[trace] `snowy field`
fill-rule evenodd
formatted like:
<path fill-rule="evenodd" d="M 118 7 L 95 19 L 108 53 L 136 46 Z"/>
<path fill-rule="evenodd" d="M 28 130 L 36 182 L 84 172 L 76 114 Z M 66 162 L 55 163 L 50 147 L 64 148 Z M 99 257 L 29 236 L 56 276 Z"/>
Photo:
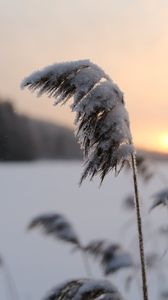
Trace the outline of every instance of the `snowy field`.
<path fill-rule="evenodd" d="M 56 212 L 64 214 L 72 223 L 84 243 L 97 238 L 106 238 L 115 242 L 121 242 L 126 249 L 130 249 L 135 254 L 137 247 L 135 239 L 136 225 L 134 225 L 134 218 L 132 212 L 126 211 L 123 207 L 122 202 L 125 196 L 132 192 L 132 178 L 129 173 L 123 172 L 115 179 L 111 174 L 105 180 L 101 188 L 99 188 L 99 179 L 92 181 L 94 182 L 85 181 L 79 189 L 78 184 L 82 168 L 81 163 L 77 162 L 46 162 L 42 162 L 19 164 L 0 164 L 0 171 L 1 192 L 0 209 L 0 254 L 8 266 L 15 281 L 20 296 L 20 300 L 39 300 L 43 298 L 49 290 L 57 284 L 70 278 L 85 277 L 85 272 L 80 254 L 76 252 L 72 253 L 72 249 L 69 245 L 57 241 L 43 235 L 37 230 L 27 232 L 26 228 L 31 219 L 40 213 L 49 212 Z M 151 196 L 156 192 L 165 187 L 168 181 L 168 164 L 164 163 L 160 163 L 154 166 L 157 175 L 146 185 L 140 179 L 140 185 L 141 197 L 144 203 L 142 208 L 145 217 L 144 224 L 147 248 L 151 248 L 161 253 L 165 246 L 160 239 L 158 240 L 154 233 L 159 224 L 166 223 L 168 211 L 164 208 L 158 208 L 152 213 L 148 214 L 148 209 L 152 202 Z M 109 276 L 109 280 L 113 281 L 121 289 L 124 294 L 126 299 L 139 299 L 136 292 L 139 288 L 139 283 L 134 282 L 129 293 L 124 293 L 124 278 L 127 271 L 123 271 L 114 276 Z M 153 271 L 149 279 L 150 292 L 152 300 L 159 299 L 157 293 L 161 287 L 157 280 L 158 272 Z M 2 267 L 0 273 L 0 300 L 13 300 L 10 296 Z M 90 260 L 93 276 L 97 278 L 101 278 L 102 274 L 95 261 Z M 128 226 L 132 219 L 132 227 Z"/>

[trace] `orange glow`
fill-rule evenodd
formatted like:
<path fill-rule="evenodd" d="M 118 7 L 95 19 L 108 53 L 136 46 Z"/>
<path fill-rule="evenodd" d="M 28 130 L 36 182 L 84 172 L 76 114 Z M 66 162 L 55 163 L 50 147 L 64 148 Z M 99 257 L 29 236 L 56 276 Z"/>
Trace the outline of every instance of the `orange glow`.
<path fill-rule="evenodd" d="M 168 132 L 166 133 L 161 126 L 158 128 L 153 127 L 153 129 L 150 127 L 148 127 L 145 131 L 144 128 L 141 130 L 138 128 L 135 129 L 133 133 L 133 140 L 137 148 L 141 148 L 145 150 L 153 151 L 163 153 L 168 153 Z"/>
<path fill-rule="evenodd" d="M 164 133 L 160 135 L 159 140 L 160 149 L 164 152 L 168 152 L 168 133 Z"/>

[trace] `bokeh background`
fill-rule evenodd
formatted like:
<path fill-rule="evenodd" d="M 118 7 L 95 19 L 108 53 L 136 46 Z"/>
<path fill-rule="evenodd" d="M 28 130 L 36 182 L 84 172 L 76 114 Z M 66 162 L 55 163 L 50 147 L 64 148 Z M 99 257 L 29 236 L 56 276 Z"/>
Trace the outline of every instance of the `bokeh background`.
<path fill-rule="evenodd" d="M 67 61 L 71 60 L 89 58 L 103 68 L 119 86 L 124 91 L 127 108 L 130 114 L 131 124 L 135 143 L 138 147 L 156 151 L 164 152 L 168 151 L 168 120 L 167 115 L 168 107 L 167 100 L 168 96 L 167 79 L 168 60 L 167 56 L 168 48 L 168 4 L 166 0 L 123 0 L 114 1 L 110 0 L 101 1 L 93 0 L 75 0 L 71 1 L 65 0 L 60 1 L 56 0 L 45 1 L 37 0 L 0 0 L 0 46 L 1 85 L 0 92 L 1 98 L 10 98 L 18 112 L 37 118 L 72 127 L 74 117 L 68 106 L 54 109 L 50 101 L 44 97 L 40 100 L 28 92 L 22 92 L 19 87 L 22 79 L 33 71 L 55 62 Z"/>
<path fill-rule="evenodd" d="M 134 212 L 125 210 L 123 203 L 126 196 L 133 193 L 132 176 L 128 171 L 122 172 L 117 178 L 110 172 L 100 190 L 98 178 L 91 182 L 87 181 L 78 189 L 78 184 L 82 170 L 81 152 L 73 136 L 73 126 L 74 115 L 70 111 L 69 105 L 53 107 L 52 100 L 44 96 L 40 98 L 26 90 L 20 91 L 21 80 L 33 71 L 56 62 L 68 61 L 89 58 L 105 70 L 119 86 L 125 95 L 126 105 L 130 115 L 131 127 L 135 143 L 138 149 L 147 150 L 146 154 L 153 176 L 146 184 L 140 175 L 139 181 L 144 225 L 145 241 L 148 251 L 154 251 L 160 258 L 168 247 L 167 233 L 164 239 L 156 233 L 162 224 L 167 228 L 167 211 L 165 207 L 150 214 L 149 209 L 153 202 L 153 194 L 167 187 L 168 181 L 168 90 L 167 85 L 168 71 L 168 0 L 22 0 L 0 0 L 0 202 L 0 300 L 42 300 L 47 292 L 57 284 L 68 279 L 86 276 L 80 253 L 74 253 L 72 247 L 43 236 L 38 232 L 27 232 L 27 226 L 31 219 L 41 213 L 54 212 L 64 214 L 72 223 L 84 244 L 95 238 L 107 239 L 113 242 L 122 243 L 123 247 L 137 257 L 138 248 Z M 151 299 L 164 300 L 168 298 L 161 298 L 162 291 L 168 296 L 167 281 L 168 260 L 166 256 L 149 274 L 149 287 Z M 141 295 L 138 271 L 130 291 L 126 292 L 124 286 L 127 273 L 111 274 L 108 279 L 116 284 L 123 294 L 125 299 L 140 299 Z M 97 263 L 91 259 L 90 263 L 94 277 L 102 278 L 102 271 Z"/>

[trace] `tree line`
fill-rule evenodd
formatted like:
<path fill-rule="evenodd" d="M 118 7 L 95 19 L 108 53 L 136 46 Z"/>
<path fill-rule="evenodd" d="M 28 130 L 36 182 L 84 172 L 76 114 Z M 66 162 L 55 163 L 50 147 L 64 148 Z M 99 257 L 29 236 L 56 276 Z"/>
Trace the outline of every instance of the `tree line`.
<path fill-rule="evenodd" d="M 19 161 L 39 159 L 81 159 L 81 153 L 78 145 L 74 138 L 72 130 L 64 127 L 59 126 L 49 122 L 41 121 L 16 113 L 13 104 L 9 101 L 5 101 L 2 99 L 0 99 L 0 161 Z"/>

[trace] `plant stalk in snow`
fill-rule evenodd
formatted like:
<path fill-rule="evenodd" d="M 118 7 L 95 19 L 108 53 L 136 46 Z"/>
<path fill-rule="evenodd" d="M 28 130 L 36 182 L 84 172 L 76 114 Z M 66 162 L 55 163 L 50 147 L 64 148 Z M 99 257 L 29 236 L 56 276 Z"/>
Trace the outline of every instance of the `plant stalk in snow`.
<path fill-rule="evenodd" d="M 131 155 L 132 168 L 133 172 L 134 193 L 135 195 L 135 204 L 137 220 L 137 227 L 138 233 L 139 247 L 141 266 L 142 279 L 143 295 L 144 300 L 148 300 L 148 291 L 147 284 L 146 271 L 145 262 L 144 247 L 144 243 L 142 227 L 142 223 L 140 207 L 139 195 L 137 177 L 137 173 L 136 158 L 135 153 Z"/>

